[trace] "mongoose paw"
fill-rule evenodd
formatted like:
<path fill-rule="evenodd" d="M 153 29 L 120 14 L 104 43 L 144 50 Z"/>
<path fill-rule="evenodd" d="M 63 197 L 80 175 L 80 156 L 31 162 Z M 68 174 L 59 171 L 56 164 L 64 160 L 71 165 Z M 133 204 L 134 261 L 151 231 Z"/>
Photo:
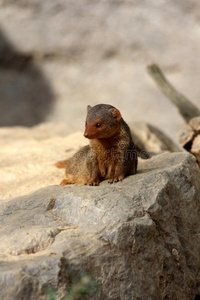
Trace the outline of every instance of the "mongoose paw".
<path fill-rule="evenodd" d="M 115 177 L 109 180 L 108 183 L 113 184 L 111 183 L 116 183 L 120 181 L 121 182 L 124 178 L 124 177 L 122 174 L 121 176 Z"/>
<path fill-rule="evenodd" d="M 87 184 L 87 185 L 92 186 L 98 186 L 100 182 L 99 180 L 90 180 Z"/>
<path fill-rule="evenodd" d="M 65 179 L 63 179 L 60 184 L 60 185 L 64 186 L 69 184 L 67 180 Z"/>

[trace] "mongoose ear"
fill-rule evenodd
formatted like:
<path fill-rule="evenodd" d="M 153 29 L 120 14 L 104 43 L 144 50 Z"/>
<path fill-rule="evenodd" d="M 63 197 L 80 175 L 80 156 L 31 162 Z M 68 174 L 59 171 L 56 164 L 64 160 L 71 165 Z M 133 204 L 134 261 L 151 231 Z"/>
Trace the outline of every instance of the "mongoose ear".
<path fill-rule="evenodd" d="M 89 104 L 87 107 L 87 114 L 91 108 L 91 106 Z"/>
<path fill-rule="evenodd" d="M 118 120 L 122 119 L 121 118 L 121 114 L 118 109 L 114 108 L 112 111 L 113 116 Z"/>

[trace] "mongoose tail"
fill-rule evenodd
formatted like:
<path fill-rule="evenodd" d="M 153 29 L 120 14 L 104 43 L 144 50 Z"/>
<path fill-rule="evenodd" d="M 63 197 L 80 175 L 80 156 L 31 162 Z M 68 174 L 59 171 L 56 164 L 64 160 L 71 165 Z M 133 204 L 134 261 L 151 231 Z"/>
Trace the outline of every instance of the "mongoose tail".
<path fill-rule="evenodd" d="M 58 168 L 66 168 L 68 163 L 68 158 L 67 160 L 57 161 L 59 162 L 55 163 L 55 166 Z"/>

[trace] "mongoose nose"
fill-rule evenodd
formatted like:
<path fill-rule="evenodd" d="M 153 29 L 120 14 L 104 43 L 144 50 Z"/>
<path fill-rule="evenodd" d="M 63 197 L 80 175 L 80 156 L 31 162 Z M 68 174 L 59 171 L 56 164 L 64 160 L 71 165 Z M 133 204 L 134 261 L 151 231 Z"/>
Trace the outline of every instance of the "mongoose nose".
<path fill-rule="evenodd" d="M 85 132 L 84 135 L 85 138 L 88 138 L 88 133 Z"/>

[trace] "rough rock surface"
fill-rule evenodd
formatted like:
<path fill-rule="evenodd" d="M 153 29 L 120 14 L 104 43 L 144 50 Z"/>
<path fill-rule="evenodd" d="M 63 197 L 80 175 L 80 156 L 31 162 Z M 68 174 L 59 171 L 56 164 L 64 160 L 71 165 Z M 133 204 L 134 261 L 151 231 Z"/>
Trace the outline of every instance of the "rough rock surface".
<path fill-rule="evenodd" d="M 104 181 L 99 187 L 79 186 L 68 186 L 64 187 L 56 185 L 63 171 L 53 167 L 53 161 L 62 158 L 64 149 L 77 148 L 79 143 L 77 136 L 71 137 L 64 136 L 64 129 L 61 125 L 59 128 L 44 125 L 37 128 L 29 129 L 18 128 L 14 129 L 1 129 L 0 136 L 4 143 L 0 149 L 5 151 L 1 177 L 11 194 L 3 190 L 0 208 L 0 296 L 2 300 L 48 299 L 47 287 L 55 289 L 61 299 L 70 286 L 70 272 L 83 269 L 98 281 L 98 293 L 82 299 L 105 300 L 109 299 L 122 300 L 150 299 L 155 300 L 168 299 L 187 300 L 194 299 L 200 285 L 200 204 L 199 200 L 200 188 L 200 173 L 194 157 L 186 153 L 165 153 L 144 161 L 140 161 L 138 174 L 128 177 L 121 183 L 111 185 Z M 15 133 L 17 138 L 10 138 Z"/>
<path fill-rule="evenodd" d="M 85 108 L 87 104 L 109 103 L 119 108 L 127 122 L 142 120 L 160 128 L 177 141 L 178 137 L 177 129 L 184 123 L 176 109 L 159 91 L 147 74 L 145 69 L 148 64 L 156 62 L 161 66 L 170 81 L 184 94 L 199 105 L 200 87 L 199 83 L 200 71 L 200 60 L 198 60 L 200 49 L 199 29 L 200 23 L 200 0 L 141 0 L 108 0 L 59 0 L 55 1 L 43 0 L 0 0 L 0 7 L 0 112 L 0 124 L 23 124 L 31 125 L 41 119 L 50 121 L 67 122 L 69 133 L 74 129 L 78 130 L 80 123 L 84 121 Z M 12 59 L 11 53 L 15 50 L 32 59 L 33 64 L 27 63 L 22 69 L 18 67 L 18 59 Z"/>

